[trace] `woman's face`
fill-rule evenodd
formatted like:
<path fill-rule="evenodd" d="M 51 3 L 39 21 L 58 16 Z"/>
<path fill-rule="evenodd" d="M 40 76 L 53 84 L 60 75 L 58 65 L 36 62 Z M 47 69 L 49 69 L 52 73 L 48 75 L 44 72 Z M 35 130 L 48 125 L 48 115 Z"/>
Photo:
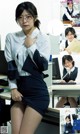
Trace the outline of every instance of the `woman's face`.
<path fill-rule="evenodd" d="M 67 116 L 66 121 L 66 123 L 70 123 L 70 120 Z"/>
<path fill-rule="evenodd" d="M 74 61 L 70 61 L 66 60 L 65 61 L 64 67 L 70 69 L 74 66 L 73 65 L 72 62 Z"/>
<path fill-rule="evenodd" d="M 73 5 L 71 1 L 68 5 L 69 9 L 72 9 Z"/>
<path fill-rule="evenodd" d="M 28 32 L 32 30 L 34 27 L 34 19 L 32 15 L 28 12 L 25 10 L 24 10 L 21 15 L 18 19 L 18 22 L 21 27 L 22 28 L 24 32 Z"/>
<path fill-rule="evenodd" d="M 74 35 L 70 32 L 69 32 L 66 37 L 68 41 L 69 40 L 71 43 L 74 38 Z"/>

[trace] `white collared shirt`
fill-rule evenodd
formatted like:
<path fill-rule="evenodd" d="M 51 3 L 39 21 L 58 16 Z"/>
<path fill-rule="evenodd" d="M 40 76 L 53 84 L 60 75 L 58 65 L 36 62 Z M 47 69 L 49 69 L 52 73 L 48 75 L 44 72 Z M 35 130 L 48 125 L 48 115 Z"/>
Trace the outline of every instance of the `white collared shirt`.
<path fill-rule="evenodd" d="M 6 37 L 5 51 L 5 55 L 7 62 L 14 60 L 15 60 L 18 70 L 20 76 L 25 76 L 30 75 L 29 73 L 22 70 L 23 65 L 25 60 L 28 55 L 29 54 L 33 61 L 33 56 L 36 49 L 39 51 L 40 55 L 44 57 L 48 60 L 49 60 L 50 52 L 50 43 L 47 35 L 43 35 L 40 30 L 36 28 L 31 35 L 32 39 L 33 38 L 37 37 L 36 41 L 31 47 L 27 48 L 24 43 L 26 36 L 23 31 L 21 31 L 14 33 L 9 33 Z M 17 88 L 16 81 L 16 80 L 11 81 L 9 80 L 10 89 L 11 88 Z"/>

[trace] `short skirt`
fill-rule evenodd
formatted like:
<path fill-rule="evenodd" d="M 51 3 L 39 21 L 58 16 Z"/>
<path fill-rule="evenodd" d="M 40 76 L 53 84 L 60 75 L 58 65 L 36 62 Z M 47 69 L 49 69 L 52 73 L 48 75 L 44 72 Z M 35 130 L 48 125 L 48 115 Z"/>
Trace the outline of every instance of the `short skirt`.
<path fill-rule="evenodd" d="M 29 106 L 36 110 L 38 112 L 43 116 L 47 110 L 49 104 L 50 98 L 49 99 L 49 94 L 46 84 L 43 79 L 39 79 L 31 75 L 29 76 L 20 76 L 20 78 L 21 79 L 17 80 L 18 91 L 23 95 L 22 99 L 22 103 L 23 101 L 24 105 Z M 15 101 L 13 101 L 13 99 L 11 104 L 13 104 Z"/>

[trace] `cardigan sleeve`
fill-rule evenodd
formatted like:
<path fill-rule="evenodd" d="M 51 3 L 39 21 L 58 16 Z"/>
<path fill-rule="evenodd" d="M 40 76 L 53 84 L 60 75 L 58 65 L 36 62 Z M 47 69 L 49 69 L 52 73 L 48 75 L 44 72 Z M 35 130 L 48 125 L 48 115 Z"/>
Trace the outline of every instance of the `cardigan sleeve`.
<path fill-rule="evenodd" d="M 11 38 L 9 33 L 6 37 L 5 44 L 6 42 L 4 52 L 6 60 L 7 60 L 8 66 L 8 72 L 9 85 L 10 89 L 17 88 L 16 79 L 15 78 L 11 79 L 10 80 L 10 76 L 9 75 L 10 75 L 9 71 L 10 71 L 9 67 L 9 63 L 13 62 L 12 52 L 11 47 Z M 12 70 L 12 68 L 11 67 L 12 73 L 14 73 L 13 69 L 14 70 L 14 66 Z"/>

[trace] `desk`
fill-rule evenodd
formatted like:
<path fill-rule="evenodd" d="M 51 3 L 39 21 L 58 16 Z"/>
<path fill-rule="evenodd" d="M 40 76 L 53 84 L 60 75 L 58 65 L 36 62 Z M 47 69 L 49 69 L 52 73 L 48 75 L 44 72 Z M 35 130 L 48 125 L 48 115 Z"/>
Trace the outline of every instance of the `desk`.
<path fill-rule="evenodd" d="M 71 97 L 75 96 L 76 97 L 80 96 L 80 85 L 76 84 L 74 85 L 53 85 L 50 87 L 49 88 L 49 92 L 52 93 L 52 107 L 54 107 L 54 97 L 57 96 L 61 96 L 59 97 L 63 96 L 67 97 Z"/>
<path fill-rule="evenodd" d="M 11 95 L 10 91 L 9 91 L 5 89 L 5 91 L 1 93 L 0 92 L 0 97 L 4 99 L 10 100 L 11 99 Z"/>
<path fill-rule="evenodd" d="M 0 79 L 7 79 L 7 76 L 5 75 L 0 75 Z"/>
<path fill-rule="evenodd" d="M 80 84 L 67 85 L 62 85 L 64 84 L 60 85 L 51 85 L 48 89 L 50 90 L 48 91 L 57 90 L 80 90 Z"/>
<path fill-rule="evenodd" d="M 64 25 L 65 24 L 71 24 L 72 26 L 72 21 L 62 21 Z"/>
<path fill-rule="evenodd" d="M 4 92 L 1 92 L 0 95 L 1 98 L 10 100 L 11 98 L 11 96 L 10 91 L 8 86 L 1 86 L 0 84 L 0 88 L 3 88 L 4 90 Z M 5 75 L 0 75 L 0 79 L 2 79 L 7 80 L 7 76 Z"/>

